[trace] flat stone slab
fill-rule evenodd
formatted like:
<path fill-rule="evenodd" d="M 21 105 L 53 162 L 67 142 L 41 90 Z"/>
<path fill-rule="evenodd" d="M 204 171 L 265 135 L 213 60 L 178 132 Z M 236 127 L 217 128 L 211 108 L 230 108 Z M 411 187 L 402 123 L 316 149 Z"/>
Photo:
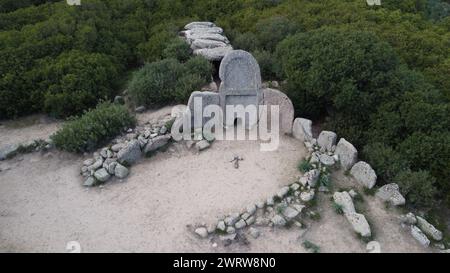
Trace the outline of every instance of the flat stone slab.
<path fill-rule="evenodd" d="M 405 199 L 401 194 L 399 190 L 399 186 L 398 185 L 394 183 L 390 183 L 383 186 L 377 191 L 376 196 L 384 201 L 388 202 L 394 206 L 400 206 L 405 204 Z"/>
<path fill-rule="evenodd" d="M 319 136 L 317 140 L 318 145 L 322 148 L 323 148 L 327 151 L 332 151 L 332 148 L 336 143 L 337 136 L 336 133 L 329 131 L 322 131 Z"/>
<path fill-rule="evenodd" d="M 341 167 L 345 170 L 350 170 L 357 161 L 358 153 L 356 148 L 349 142 L 343 138 L 341 138 L 338 143 L 336 147 L 335 154 L 339 156 L 339 159 Z"/>
<path fill-rule="evenodd" d="M 292 133 L 294 137 L 295 138 L 304 142 L 309 142 L 313 139 L 312 132 L 312 121 L 308 119 L 300 118 L 296 118 L 293 123 L 292 128 Z"/>
<path fill-rule="evenodd" d="M 443 239 L 443 235 L 441 231 L 437 230 L 433 225 L 428 222 L 423 218 L 419 216 L 416 216 L 417 221 L 417 225 L 423 232 L 434 240 L 439 241 L 440 241 Z"/>
<path fill-rule="evenodd" d="M 271 125 L 272 120 L 270 119 L 272 111 L 271 106 L 278 106 L 279 112 L 278 120 L 278 124 L 274 124 L 279 127 L 279 132 L 283 134 L 292 134 L 292 125 L 294 118 L 294 108 L 291 100 L 282 92 L 278 90 L 274 89 L 267 88 L 263 90 L 263 105 L 267 105 L 267 113 L 262 114 L 267 116 L 267 123 Z"/>
<path fill-rule="evenodd" d="M 369 189 L 370 189 L 376 184 L 377 176 L 375 172 L 369 164 L 363 161 L 360 161 L 357 163 L 351 168 L 350 173 L 356 180 L 359 183 L 365 187 Z"/>

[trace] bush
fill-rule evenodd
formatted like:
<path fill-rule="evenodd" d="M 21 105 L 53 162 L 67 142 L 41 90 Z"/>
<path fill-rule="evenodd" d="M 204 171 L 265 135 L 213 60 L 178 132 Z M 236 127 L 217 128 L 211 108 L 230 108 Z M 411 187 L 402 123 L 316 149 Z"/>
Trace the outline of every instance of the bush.
<path fill-rule="evenodd" d="M 88 109 L 95 106 L 98 100 L 112 98 L 114 83 L 118 75 L 117 65 L 112 61 L 110 57 L 103 54 L 92 53 L 92 54 L 79 51 L 71 51 L 62 54 L 53 62 L 47 63 L 42 68 L 39 75 L 42 80 L 39 85 L 48 86 L 44 98 L 44 108 L 47 113 L 57 117 L 65 117 L 82 113 L 83 109 Z"/>
<path fill-rule="evenodd" d="M 434 198 L 436 197 L 435 179 L 426 171 L 419 171 L 415 172 L 408 170 L 400 172 L 395 178 L 394 182 L 398 184 L 401 192 L 408 201 L 409 203 L 418 207 L 430 207 L 435 204 Z"/>
<path fill-rule="evenodd" d="M 190 46 L 183 40 L 182 39 L 177 37 L 177 38 L 172 39 L 171 41 L 164 50 L 163 53 L 163 57 L 166 58 L 172 58 L 176 59 L 181 62 L 185 62 L 186 61 L 190 58 L 191 52 Z"/>
<path fill-rule="evenodd" d="M 202 57 L 193 57 L 183 64 L 174 59 L 167 59 L 147 64 L 134 74 L 128 88 L 129 94 L 131 98 L 136 104 L 148 106 L 155 106 L 164 105 L 172 103 L 185 103 L 189 97 L 190 93 L 194 91 L 211 80 L 211 66 L 209 62 Z"/>
<path fill-rule="evenodd" d="M 99 104 L 95 109 L 85 112 L 80 118 L 73 118 L 66 122 L 63 127 L 50 137 L 57 148 L 71 152 L 75 152 L 80 153 L 94 150 L 114 137 L 121 132 L 124 128 L 133 126 L 135 123 L 135 119 L 128 111 L 125 106 L 107 102 Z"/>
<path fill-rule="evenodd" d="M 240 49 L 248 51 L 252 51 L 258 48 L 258 42 L 257 38 L 255 34 L 251 32 L 248 32 L 244 33 L 237 33 L 232 43 L 235 49 Z"/>
<path fill-rule="evenodd" d="M 274 16 L 269 18 L 258 21 L 255 26 L 255 30 L 256 36 L 258 43 L 262 49 L 272 52 L 274 51 L 278 43 L 285 39 L 289 35 L 295 33 L 299 29 L 292 23 L 293 22 L 282 16 Z"/>
<path fill-rule="evenodd" d="M 390 183 L 398 173 L 407 169 L 408 165 L 404 158 L 390 147 L 385 145 L 382 143 L 371 143 L 373 144 L 366 145 L 363 150 L 363 156 L 366 161 L 370 163 L 375 170 L 379 178 L 380 178 L 386 183 Z"/>
<path fill-rule="evenodd" d="M 390 80 L 394 71 L 398 68 L 399 60 L 390 46 L 379 40 L 373 33 L 327 29 L 319 30 L 295 35 L 284 40 L 277 48 L 276 57 L 281 63 L 282 74 L 286 76 L 288 81 L 288 94 L 293 100 L 294 105 L 298 114 L 311 116 L 311 113 L 317 116 L 322 113 L 333 111 L 340 112 L 352 119 L 360 120 L 368 117 L 359 113 L 369 112 L 377 107 L 380 100 L 390 93 Z"/>
<path fill-rule="evenodd" d="M 273 54 L 272 54 L 268 51 L 261 50 L 257 50 L 253 52 L 253 55 L 257 61 L 260 67 L 261 73 L 263 80 L 272 80 L 277 79 L 276 74 L 277 76 L 277 63 L 274 59 Z"/>

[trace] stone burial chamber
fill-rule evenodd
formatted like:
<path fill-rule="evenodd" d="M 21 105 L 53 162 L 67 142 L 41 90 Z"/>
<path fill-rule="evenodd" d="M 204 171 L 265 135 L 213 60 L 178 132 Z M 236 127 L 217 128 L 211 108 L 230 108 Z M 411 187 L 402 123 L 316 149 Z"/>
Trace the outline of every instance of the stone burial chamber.
<path fill-rule="evenodd" d="M 206 107 L 210 105 L 215 105 L 219 106 L 223 113 L 220 119 L 224 128 L 230 128 L 245 121 L 245 129 L 252 129 L 261 122 L 267 122 L 268 129 L 272 130 L 271 125 L 271 106 L 279 106 L 278 123 L 274 123 L 278 127 L 280 134 L 291 134 L 294 117 L 294 110 L 292 102 L 285 94 L 278 90 L 267 88 L 262 88 L 262 83 L 259 65 L 254 57 L 248 52 L 241 50 L 233 50 L 225 55 L 220 64 L 219 73 L 221 84 L 218 92 L 208 91 L 195 91 L 191 94 L 188 104 L 186 115 L 191 115 L 191 123 L 194 128 L 200 128 L 213 117 L 205 117 L 203 113 Z M 229 109 L 249 109 L 256 109 L 255 114 L 251 111 L 245 112 L 245 117 L 237 114 Z M 201 106 L 199 103 L 198 98 L 201 98 Z M 195 119 L 198 119 L 196 124 Z"/>

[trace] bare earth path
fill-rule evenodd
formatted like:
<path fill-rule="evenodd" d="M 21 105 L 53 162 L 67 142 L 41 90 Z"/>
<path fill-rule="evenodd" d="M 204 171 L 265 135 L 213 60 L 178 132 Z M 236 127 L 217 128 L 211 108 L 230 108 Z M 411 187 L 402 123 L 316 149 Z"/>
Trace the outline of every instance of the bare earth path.
<path fill-rule="evenodd" d="M 322 216 L 322 220 L 309 222 L 310 228 L 304 233 L 298 229 L 278 230 L 263 229 L 263 235 L 248 246 L 235 245 L 213 248 L 208 240 L 197 239 L 185 225 L 213 221 L 230 212 L 236 212 L 259 200 L 264 200 L 284 185 L 292 183 L 300 173 L 296 169 L 297 162 L 307 154 L 301 143 L 289 137 L 283 137 L 279 149 L 274 152 L 260 152 L 258 142 L 215 142 L 210 149 L 198 154 L 188 151 L 183 144 L 174 144 L 165 152 L 144 160 L 132 167 L 130 176 L 123 182 L 117 180 L 98 188 L 87 189 L 82 187 L 82 178 L 77 174 L 84 158 L 55 151 L 44 155 L 37 153 L 19 156 L 11 160 L 0 162 L 0 231 L 0 252 L 64 252 L 68 241 L 79 241 L 83 252 L 216 252 L 239 251 L 262 252 L 305 252 L 300 243 L 306 239 L 318 244 L 323 252 L 365 252 L 365 245 L 355 237 L 344 217 L 332 211 L 328 195 L 320 195 L 318 209 Z M 374 203 L 368 210 L 369 218 L 375 220 L 376 235 L 382 246 L 382 251 L 407 252 L 424 252 L 407 233 L 401 230 L 397 219 Z M 244 158 L 239 169 L 234 169 L 230 160 L 237 154 Z"/>

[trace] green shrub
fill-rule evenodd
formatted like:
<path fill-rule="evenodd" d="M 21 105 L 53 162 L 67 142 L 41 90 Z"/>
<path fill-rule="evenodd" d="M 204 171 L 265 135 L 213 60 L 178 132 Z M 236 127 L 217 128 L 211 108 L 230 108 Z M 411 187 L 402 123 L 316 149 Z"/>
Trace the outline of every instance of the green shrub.
<path fill-rule="evenodd" d="M 260 67 L 262 79 L 265 80 L 272 80 L 277 79 L 277 70 L 278 64 L 274 58 L 273 53 L 272 55 L 269 51 L 261 50 L 257 50 L 253 52 L 253 55 L 257 61 Z"/>
<path fill-rule="evenodd" d="M 386 183 L 388 183 L 400 172 L 407 169 L 409 167 L 402 155 L 394 151 L 391 147 L 387 146 L 382 143 L 371 143 L 373 144 L 366 145 L 363 150 L 363 155 L 366 161 L 369 162 L 376 172 L 378 177 L 382 179 Z"/>
<path fill-rule="evenodd" d="M 410 204 L 420 207 L 431 207 L 435 202 L 436 193 L 437 193 L 435 186 L 435 178 L 430 175 L 427 171 L 417 171 L 415 172 L 408 170 L 400 172 L 394 179 L 394 182 L 398 184 L 400 188 L 401 193 L 403 194 Z"/>
<path fill-rule="evenodd" d="M 98 105 L 95 109 L 85 112 L 81 117 L 73 118 L 66 122 L 63 127 L 50 137 L 57 148 L 71 152 L 75 152 L 79 153 L 93 150 L 97 148 L 101 145 L 107 142 L 121 132 L 125 128 L 133 126 L 135 123 L 135 119 L 128 111 L 125 106 L 105 102 Z"/>
<path fill-rule="evenodd" d="M 181 63 L 174 59 L 167 59 L 147 64 L 134 74 L 128 88 L 129 94 L 131 98 L 136 104 L 148 106 L 156 106 L 174 103 L 186 103 L 190 93 L 198 89 L 203 85 L 209 82 L 211 78 L 211 66 L 209 62 L 202 57 L 195 57 L 190 59 L 185 63 Z"/>
<path fill-rule="evenodd" d="M 399 60 L 394 51 L 387 43 L 380 41 L 378 37 L 372 33 L 346 30 L 339 30 L 324 28 L 321 29 L 288 37 L 279 44 L 276 51 L 276 58 L 281 64 L 280 76 L 285 76 L 287 80 L 287 93 L 293 102 L 297 115 L 317 118 L 329 113 L 332 120 L 336 121 L 336 131 L 340 136 L 343 131 L 359 133 L 355 136 L 360 137 L 359 132 L 363 132 L 370 116 L 360 114 L 374 112 L 381 101 L 396 90 L 392 86 L 399 64 Z M 353 143 L 356 139 L 346 134 L 342 134 Z"/>
<path fill-rule="evenodd" d="M 300 162 L 299 163 L 297 167 L 299 171 L 305 173 L 313 169 L 312 165 L 311 164 L 308 160 L 303 160 Z"/>
<path fill-rule="evenodd" d="M 274 51 L 278 43 L 285 39 L 289 35 L 294 33 L 299 30 L 290 20 L 283 16 L 274 16 L 272 17 L 263 19 L 257 22 L 255 26 L 255 30 L 256 36 L 258 43 L 262 49 L 272 52 Z"/>
<path fill-rule="evenodd" d="M 186 61 L 190 58 L 191 52 L 190 46 L 183 40 L 182 39 L 177 37 L 177 38 L 172 39 L 171 41 L 163 51 L 163 57 L 166 58 L 172 58 L 176 59 L 181 62 L 185 62 Z"/>
<path fill-rule="evenodd" d="M 233 41 L 232 42 L 233 46 L 237 49 L 240 49 L 248 51 L 252 51 L 258 48 L 258 42 L 257 38 L 255 34 L 251 32 L 248 32 L 244 33 L 237 33 Z"/>

